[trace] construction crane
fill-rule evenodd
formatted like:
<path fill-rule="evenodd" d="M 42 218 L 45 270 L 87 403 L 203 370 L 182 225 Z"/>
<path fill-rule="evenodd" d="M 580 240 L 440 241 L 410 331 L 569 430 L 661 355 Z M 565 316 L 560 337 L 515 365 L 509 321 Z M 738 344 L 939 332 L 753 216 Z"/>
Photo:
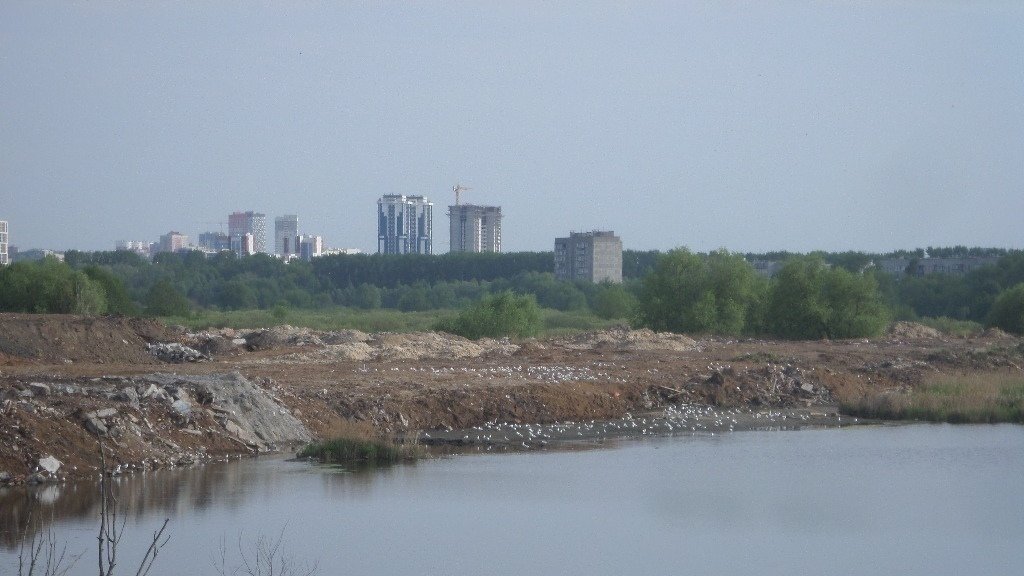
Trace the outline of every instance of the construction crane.
<path fill-rule="evenodd" d="M 456 184 L 453 188 L 455 195 L 456 201 L 456 205 L 460 205 L 460 192 L 472 190 L 472 188 L 464 187 L 460 184 Z"/>

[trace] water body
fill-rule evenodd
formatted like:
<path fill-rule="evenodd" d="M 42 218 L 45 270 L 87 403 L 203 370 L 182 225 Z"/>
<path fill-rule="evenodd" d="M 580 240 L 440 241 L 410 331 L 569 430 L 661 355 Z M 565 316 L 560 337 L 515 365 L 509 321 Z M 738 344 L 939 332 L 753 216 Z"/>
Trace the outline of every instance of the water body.
<path fill-rule="evenodd" d="M 593 450 L 464 455 L 372 472 L 351 473 L 277 459 L 260 459 L 118 480 L 121 501 L 131 508 L 122 549 L 124 571 L 135 563 L 146 537 L 168 516 L 171 537 L 152 574 L 212 574 L 220 539 L 228 540 L 229 564 L 237 560 L 239 534 L 245 546 L 261 534 L 274 537 L 284 529 L 284 548 L 297 559 L 317 559 L 321 574 L 400 575 L 649 574 L 1008 574 L 1024 574 L 1024 426 L 989 426 L 910 425 L 684 436 L 624 440 Z M 89 486 L 46 487 L 40 494 L 58 539 L 85 553 L 72 574 L 95 574 L 96 504 Z M 1 575 L 16 571 L 12 515 L 18 510 L 24 493 L 0 493 Z"/>

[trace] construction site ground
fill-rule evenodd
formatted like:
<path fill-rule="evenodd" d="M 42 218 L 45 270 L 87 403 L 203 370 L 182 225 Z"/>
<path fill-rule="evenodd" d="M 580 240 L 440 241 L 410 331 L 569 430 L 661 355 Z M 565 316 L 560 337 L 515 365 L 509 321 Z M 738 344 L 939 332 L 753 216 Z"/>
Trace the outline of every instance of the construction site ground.
<path fill-rule="evenodd" d="M 537 448 L 599 429 L 624 434 L 727 430 L 758 427 L 784 427 L 853 421 L 839 413 L 840 403 L 866 395 L 907 391 L 938 374 L 1021 372 L 1023 340 L 994 330 L 971 338 L 950 337 L 920 325 L 899 323 L 879 339 L 795 342 L 679 335 L 624 328 L 550 339 L 472 341 L 442 333 L 366 334 L 357 331 L 319 332 L 286 326 L 261 331 L 219 330 L 194 334 L 149 320 L 48 315 L 1 314 L 0 323 L 0 483 L 41 482 L 96 475 L 98 440 L 103 440 L 109 466 L 120 472 L 152 467 L 175 466 L 287 448 L 290 443 L 364 430 L 430 443 Z M 168 362 L 166 351 L 149 345 L 173 343 L 195 362 Z"/>

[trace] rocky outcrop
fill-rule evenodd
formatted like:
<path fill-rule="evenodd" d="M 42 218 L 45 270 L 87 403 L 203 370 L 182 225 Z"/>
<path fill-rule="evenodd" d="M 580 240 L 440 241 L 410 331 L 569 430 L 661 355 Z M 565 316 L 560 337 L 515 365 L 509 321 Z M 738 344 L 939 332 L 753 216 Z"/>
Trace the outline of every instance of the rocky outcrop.
<path fill-rule="evenodd" d="M 169 374 L 156 374 L 145 377 L 148 382 L 163 389 L 173 397 L 172 407 L 184 420 L 196 410 L 203 410 L 212 416 L 224 429 L 249 445 L 260 450 L 268 450 L 280 444 L 309 441 L 312 437 L 303 424 L 272 394 L 238 373 L 203 376 L 185 376 Z"/>

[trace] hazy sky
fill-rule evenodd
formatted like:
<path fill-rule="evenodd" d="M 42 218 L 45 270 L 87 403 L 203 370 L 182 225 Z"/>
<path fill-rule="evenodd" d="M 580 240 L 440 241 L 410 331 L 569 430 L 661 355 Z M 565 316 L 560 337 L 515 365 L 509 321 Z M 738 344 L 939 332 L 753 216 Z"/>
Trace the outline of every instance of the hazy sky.
<path fill-rule="evenodd" d="M 886 250 L 932 245 L 1024 246 L 1024 2 L 865 2 L 402 2 L 51 2 L 0 1 L 0 219 L 10 220 L 12 244 L 22 247 L 112 249 L 117 239 L 154 240 L 171 229 L 191 235 L 218 228 L 232 210 L 256 210 L 268 215 L 299 214 L 300 232 L 323 234 L 329 246 L 376 249 L 376 199 L 383 194 L 423 194 L 435 202 L 435 252 L 446 252 L 451 188 L 457 181 L 472 188 L 465 201 L 502 205 L 504 250 L 552 250 L 553 239 L 572 230 L 613 229 L 628 248 L 764 250 Z"/>

